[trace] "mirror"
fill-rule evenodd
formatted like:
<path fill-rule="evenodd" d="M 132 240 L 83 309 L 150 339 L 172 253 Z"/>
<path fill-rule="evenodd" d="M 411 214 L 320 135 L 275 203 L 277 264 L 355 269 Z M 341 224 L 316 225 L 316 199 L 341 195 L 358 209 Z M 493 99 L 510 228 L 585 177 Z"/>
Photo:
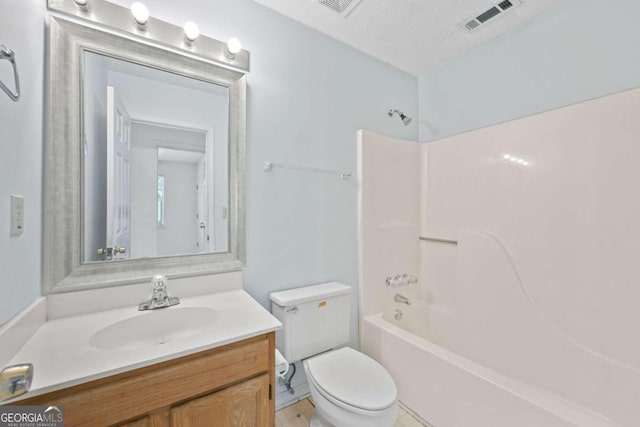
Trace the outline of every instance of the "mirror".
<path fill-rule="evenodd" d="M 228 251 L 228 159 L 229 88 L 91 52 L 86 50 L 83 55 L 83 117 L 84 137 L 83 157 L 84 263 Z"/>
<path fill-rule="evenodd" d="M 58 16 L 51 16 L 50 27 L 47 139 L 45 154 L 45 215 L 44 294 L 140 282 L 160 273 L 173 277 L 190 276 L 243 269 L 245 256 L 245 214 L 244 209 L 246 76 L 249 60 L 246 50 L 236 55 L 236 67 L 223 54 L 224 43 L 201 36 L 197 42 L 208 49 L 204 53 L 193 47 L 176 49 L 183 41 L 182 29 L 154 20 L 154 37 L 167 40 L 148 40 L 151 35 L 124 34 L 106 31 Z M 120 7 L 106 2 L 97 2 L 94 13 L 108 7 L 108 16 L 121 16 Z"/>

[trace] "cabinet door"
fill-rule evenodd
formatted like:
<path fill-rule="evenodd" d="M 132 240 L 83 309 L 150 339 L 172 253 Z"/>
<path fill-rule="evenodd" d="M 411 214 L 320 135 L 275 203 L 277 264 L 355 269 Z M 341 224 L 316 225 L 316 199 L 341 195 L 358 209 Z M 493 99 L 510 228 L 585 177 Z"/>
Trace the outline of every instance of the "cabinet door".
<path fill-rule="evenodd" d="M 266 374 L 206 396 L 192 400 L 171 410 L 171 426 L 176 427 L 265 427 L 271 426 L 269 406 L 269 375 Z"/>
<path fill-rule="evenodd" d="M 134 421 L 129 422 L 124 424 L 120 424 L 119 427 L 149 427 L 150 425 L 150 421 L 148 416 L 147 416 Z"/>
<path fill-rule="evenodd" d="M 163 409 L 138 419 L 117 425 L 117 427 L 170 427 L 170 413 L 169 409 Z"/>

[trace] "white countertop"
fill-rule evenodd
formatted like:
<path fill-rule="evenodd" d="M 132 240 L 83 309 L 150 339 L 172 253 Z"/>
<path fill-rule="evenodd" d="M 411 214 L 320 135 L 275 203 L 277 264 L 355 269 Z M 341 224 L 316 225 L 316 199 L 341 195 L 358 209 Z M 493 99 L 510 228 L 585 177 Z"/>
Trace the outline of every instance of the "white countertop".
<path fill-rule="evenodd" d="M 215 322 L 198 335 L 167 342 L 160 345 L 151 345 L 134 349 L 111 350 L 100 350 L 90 345 L 89 340 L 94 333 L 122 320 L 150 312 L 138 312 L 137 304 L 129 307 L 46 321 L 14 357 L 9 364 L 33 363 L 34 375 L 31 391 L 15 400 L 30 397 L 120 373 L 160 362 L 210 349 L 280 329 L 282 324 L 242 289 L 181 299 L 180 307 L 205 307 L 217 310 L 219 315 Z M 173 310 L 172 306 L 161 310 Z M 162 324 L 157 324 L 158 329 L 162 329 Z"/>

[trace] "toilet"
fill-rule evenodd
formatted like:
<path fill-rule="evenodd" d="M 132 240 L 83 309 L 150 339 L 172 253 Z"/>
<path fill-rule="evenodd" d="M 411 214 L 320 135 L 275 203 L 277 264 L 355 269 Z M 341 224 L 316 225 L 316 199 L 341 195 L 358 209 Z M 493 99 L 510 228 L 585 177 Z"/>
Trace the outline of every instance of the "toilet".
<path fill-rule="evenodd" d="M 309 424 L 313 427 L 388 427 L 394 424 L 397 413 L 397 389 L 391 376 L 381 365 L 368 356 L 346 346 L 349 338 L 351 288 L 337 281 L 318 285 L 304 287 L 271 293 L 272 313 L 283 323 L 283 329 L 276 334 L 276 346 L 288 361 L 302 361 L 316 410 Z"/>

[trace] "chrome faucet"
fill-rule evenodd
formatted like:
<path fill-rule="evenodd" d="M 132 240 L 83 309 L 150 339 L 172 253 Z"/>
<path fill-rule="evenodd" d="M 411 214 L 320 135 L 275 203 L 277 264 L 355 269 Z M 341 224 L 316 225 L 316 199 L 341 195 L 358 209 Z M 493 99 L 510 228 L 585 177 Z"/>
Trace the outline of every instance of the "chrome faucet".
<path fill-rule="evenodd" d="M 397 302 L 402 303 L 407 305 L 411 305 L 411 304 L 410 300 L 406 297 L 400 294 L 396 293 L 394 297 L 394 301 Z"/>
<path fill-rule="evenodd" d="M 167 292 L 166 284 L 167 280 L 164 275 L 156 275 L 152 278 L 153 288 L 153 292 L 149 300 L 139 304 L 138 309 L 140 311 L 150 310 L 168 307 L 179 304 L 180 302 L 179 298 L 175 297 L 170 297 Z"/>

